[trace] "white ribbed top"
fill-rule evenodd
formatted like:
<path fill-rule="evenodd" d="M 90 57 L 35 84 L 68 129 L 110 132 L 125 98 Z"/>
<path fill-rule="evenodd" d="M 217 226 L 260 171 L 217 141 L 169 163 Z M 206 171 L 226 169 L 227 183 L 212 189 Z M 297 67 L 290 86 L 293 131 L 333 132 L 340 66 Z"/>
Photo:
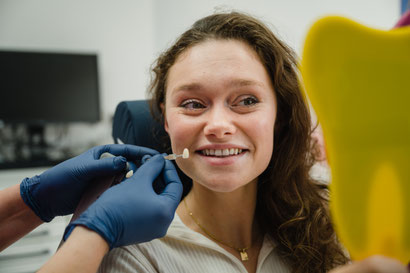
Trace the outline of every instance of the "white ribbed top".
<path fill-rule="evenodd" d="M 119 272 L 123 273 L 148 272 L 192 273 L 213 272 L 236 273 L 240 272 L 247 273 L 247 271 L 240 260 L 211 240 L 201 234 L 194 231 L 185 226 L 176 213 L 174 219 L 169 228 L 167 234 L 164 238 L 153 240 L 149 242 L 114 249 L 107 254 L 102 263 L 98 272 L 102 273 L 111 272 L 109 273 Z M 279 259 L 274 250 L 274 246 L 270 240 L 265 236 L 263 244 L 258 257 L 257 273 L 273 272 L 278 273 L 290 273 L 289 268 Z"/>

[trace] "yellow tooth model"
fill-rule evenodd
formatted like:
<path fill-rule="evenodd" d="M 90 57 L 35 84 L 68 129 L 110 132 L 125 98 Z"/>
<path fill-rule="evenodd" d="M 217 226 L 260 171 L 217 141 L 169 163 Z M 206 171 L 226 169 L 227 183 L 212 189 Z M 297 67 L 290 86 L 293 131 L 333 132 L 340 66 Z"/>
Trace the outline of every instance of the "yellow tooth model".
<path fill-rule="evenodd" d="M 326 17 L 315 23 L 310 30 L 306 39 L 301 64 L 301 68 L 304 87 L 323 128 L 329 162 L 332 171 L 331 192 L 331 209 L 333 218 L 339 237 L 354 259 L 361 259 L 374 254 L 380 254 L 396 258 L 405 263 L 410 262 L 410 26 L 387 31 L 373 29 L 341 17 Z"/>

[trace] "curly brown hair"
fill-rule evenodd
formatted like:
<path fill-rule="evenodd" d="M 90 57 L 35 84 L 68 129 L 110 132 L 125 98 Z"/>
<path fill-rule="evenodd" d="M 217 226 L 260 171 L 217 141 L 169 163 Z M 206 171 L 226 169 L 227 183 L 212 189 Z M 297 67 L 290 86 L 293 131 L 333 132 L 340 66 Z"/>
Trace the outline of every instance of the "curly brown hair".
<path fill-rule="evenodd" d="M 304 96 L 299 85 L 297 63 L 294 52 L 275 36 L 269 28 L 259 20 L 246 14 L 237 12 L 230 12 L 211 15 L 199 20 L 188 30 L 182 34 L 172 47 L 159 56 L 153 66 L 153 77 L 149 91 L 152 98 L 152 108 L 160 109 L 160 105 L 165 102 L 165 93 L 169 69 L 175 62 L 179 55 L 189 48 L 210 39 L 233 39 L 245 42 L 258 54 L 270 77 L 276 94 L 278 107 L 275 127 L 274 148 L 272 157 L 268 167 L 260 176 L 258 182 L 258 194 L 256 212 L 257 219 L 263 232 L 268 234 L 277 244 L 277 251 L 291 267 L 293 272 L 326 272 L 336 266 L 346 263 L 348 259 L 338 241 L 330 218 L 328 208 L 327 189 L 310 177 L 309 172 L 314 162 L 314 149 L 311 138 L 312 130 L 310 113 Z M 184 184 L 185 192 L 189 191 L 189 185 Z"/>

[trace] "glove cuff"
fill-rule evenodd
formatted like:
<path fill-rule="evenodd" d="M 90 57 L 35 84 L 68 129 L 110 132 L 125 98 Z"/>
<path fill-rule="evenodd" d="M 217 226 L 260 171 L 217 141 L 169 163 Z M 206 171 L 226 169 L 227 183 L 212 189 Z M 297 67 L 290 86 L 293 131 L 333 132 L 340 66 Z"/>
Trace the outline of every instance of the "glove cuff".
<path fill-rule="evenodd" d="M 34 197 L 32 195 L 30 190 L 38 184 L 39 184 L 39 176 L 35 176 L 31 178 L 26 178 L 21 182 L 20 187 L 20 194 L 22 198 L 26 205 L 30 207 L 35 214 L 44 222 L 49 222 L 53 220 L 54 216 L 44 215 L 44 214 L 38 205 Z"/>
<path fill-rule="evenodd" d="M 97 233 L 108 243 L 110 250 L 114 248 L 115 238 L 112 236 L 110 236 L 108 231 L 106 227 L 102 224 L 97 222 L 91 221 L 87 217 L 83 218 L 80 217 L 74 221 L 69 224 L 66 228 L 63 236 L 63 240 L 66 241 L 71 234 L 75 227 L 79 225 L 83 226 Z"/>

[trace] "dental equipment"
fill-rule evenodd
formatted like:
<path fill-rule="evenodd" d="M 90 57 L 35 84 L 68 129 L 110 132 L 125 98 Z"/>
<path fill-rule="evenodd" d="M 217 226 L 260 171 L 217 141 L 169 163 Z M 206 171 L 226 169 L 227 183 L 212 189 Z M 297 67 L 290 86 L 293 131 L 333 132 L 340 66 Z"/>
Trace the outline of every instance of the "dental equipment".
<path fill-rule="evenodd" d="M 175 154 L 170 154 L 166 156 L 164 156 L 164 158 L 170 160 L 174 160 L 179 157 L 183 157 L 181 158 L 185 159 L 189 158 L 189 151 L 186 147 L 183 151 L 183 153 L 179 155 Z"/>

